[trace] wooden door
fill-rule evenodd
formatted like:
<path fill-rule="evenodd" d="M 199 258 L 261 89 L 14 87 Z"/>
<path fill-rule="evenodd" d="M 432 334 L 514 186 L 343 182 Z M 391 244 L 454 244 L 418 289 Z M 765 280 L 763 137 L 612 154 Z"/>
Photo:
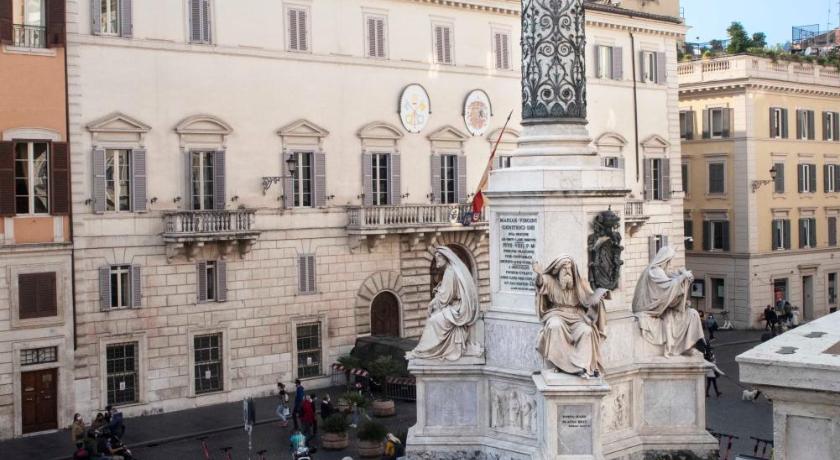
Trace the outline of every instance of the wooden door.
<path fill-rule="evenodd" d="M 380 292 L 373 300 L 371 307 L 371 334 L 374 336 L 379 336 L 400 337 L 400 324 L 399 301 L 395 295 L 389 292 Z"/>
<path fill-rule="evenodd" d="M 21 373 L 22 403 L 22 430 L 23 434 L 34 432 L 48 430 L 57 428 L 57 368 Z"/>
<path fill-rule="evenodd" d="M 813 276 L 809 276 L 802 277 L 803 293 L 803 320 L 808 321 L 814 319 L 813 282 Z"/>

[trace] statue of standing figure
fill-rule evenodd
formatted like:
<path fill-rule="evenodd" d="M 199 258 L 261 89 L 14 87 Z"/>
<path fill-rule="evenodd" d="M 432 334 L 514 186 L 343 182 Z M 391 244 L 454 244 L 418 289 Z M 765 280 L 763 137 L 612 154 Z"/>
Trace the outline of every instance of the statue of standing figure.
<path fill-rule="evenodd" d="M 569 256 L 563 255 L 551 262 L 545 270 L 538 263 L 534 263 L 533 269 L 537 274 L 535 283 L 538 290 L 536 300 L 536 311 L 543 325 L 538 335 L 537 349 L 546 361 L 550 362 L 556 370 L 586 378 L 600 375 L 603 371 L 601 356 L 601 342 L 606 339 L 606 317 L 603 300 L 608 290 L 602 289 L 593 292 L 588 282 L 581 277 L 576 262 Z"/>
<path fill-rule="evenodd" d="M 468 268 L 450 248 L 439 246 L 435 253 L 435 264 L 444 271 L 442 280 L 434 289 L 434 296 L 429 305 L 429 316 L 418 345 L 405 355 L 407 359 L 436 359 L 450 361 L 459 360 L 462 356 L 481 357 L 484 352 L 483 345 L 479 342 L 477 326 L 480 315 L 480 307 L 476 285 Z"/>
<path fill-rule="evenodd" d="M 676 253 L 672 248 L 667 246 L 660 249 L 652 262 L 642 274 L 637 284 L 633 300 L 633 310 L 638 319 L 643 337 L 651 344 L 664 346 L 666 357 L 690 352 L 699 341 L 704 339 L 702 324 L 699 313 L 688 305 L 688 296 L 693 279 L 693 274 L 684 268 L 673 271 L 669 267 Z"/>

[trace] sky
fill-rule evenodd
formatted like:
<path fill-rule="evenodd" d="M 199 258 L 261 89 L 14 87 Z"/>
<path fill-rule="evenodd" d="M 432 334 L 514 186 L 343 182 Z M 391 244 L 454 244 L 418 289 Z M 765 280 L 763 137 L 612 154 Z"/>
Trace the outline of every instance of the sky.
<path fill-rule="evenodd" d="M 727 39 L 726 28 L 734 21 L 739 21 L 744 25 L 749 34 L 756 32 L 766 32 L 768 45 L 783 44 L 791 40 L 791 26 L 820 24 L 820 30 L 824 30 L 829 20 L 829 5 L 831 10 L 830 22 L 832 28 L 836 28 L 840 19 L 840 1 L 836 0 L 680 0 L 689 30 L 685 39 L 690 42 L 705 42 L 715 39 Z"/>

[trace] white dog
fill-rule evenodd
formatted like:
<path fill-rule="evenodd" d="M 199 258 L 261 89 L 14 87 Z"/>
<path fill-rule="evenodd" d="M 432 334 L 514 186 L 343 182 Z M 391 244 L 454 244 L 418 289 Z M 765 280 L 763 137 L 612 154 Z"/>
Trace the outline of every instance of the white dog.
<path fill-rule="evenodd" d="M 745 401 L 754 401 L 762 394 L 761 391 L 756 389 L 757 390 L 743 390 L 742 395 L 742 400 Z"/>

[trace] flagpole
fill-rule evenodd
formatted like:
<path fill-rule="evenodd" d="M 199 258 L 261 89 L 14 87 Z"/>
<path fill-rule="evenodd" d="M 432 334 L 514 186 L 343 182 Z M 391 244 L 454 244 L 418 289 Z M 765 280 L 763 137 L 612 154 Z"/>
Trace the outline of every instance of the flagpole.
<path fill-rule="evenodd" d="M 473 214 L 481 212 L 481 209 L 476 209 L 477 205 L 483 208 L 483 196 L 482 189 L 486 186 L 495 156 L 499 145 L 513 114 L 513 110 L 511 110 L 507 118 L 503 127 L 500 132 L 492 150 L 483 174 L 477 187 L 476 192 L 474 195 L 473 204 Z M 476 202 L 477 198 L 480 202 Z"/>

